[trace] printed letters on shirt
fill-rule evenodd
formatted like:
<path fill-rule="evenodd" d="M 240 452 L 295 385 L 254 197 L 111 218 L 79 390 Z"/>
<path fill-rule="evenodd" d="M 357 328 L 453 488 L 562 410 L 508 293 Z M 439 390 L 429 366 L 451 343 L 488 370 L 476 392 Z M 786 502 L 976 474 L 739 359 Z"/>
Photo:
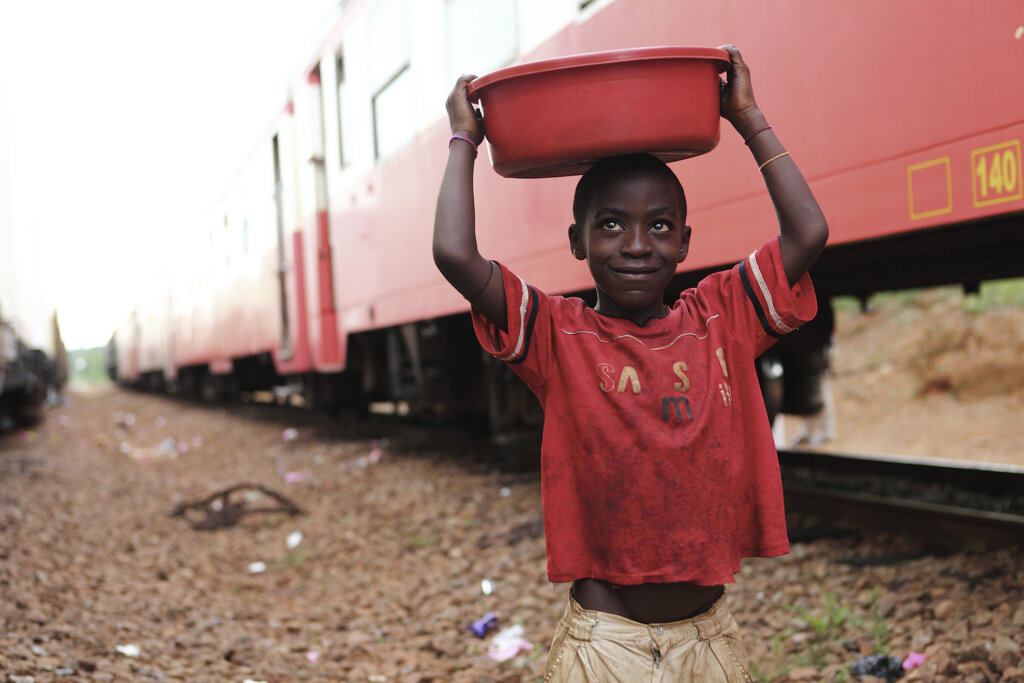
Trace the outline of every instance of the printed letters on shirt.
<path fill-rule="evenodd" d="M 643 394 L 642 379 L 634 366 L 627 365 L 620 370 L 610 363 L 603 362 L 597 365 L 596 370 L 599 388 L 606 393 L 625 394 Z M 676 422 L 693 421 L 694 417 L 689 396 L 667 396 L 661 398 L 659 404 L 662 420 L 666 422 Z M 718 394 L 725 408 L 732 406 L 732 390 L 728 380 L 729 374 L 724 348 L 719 347 L 714 351 L 720 366 L 722 379 L 711 392 Z M 688 374 L 689 368 L 686 361 L 675 361 L 672 366 L 674 380 L 672 386 L 678 394 L 687 394 L 691 388 L 691 381 Z M 656 383 L 646 378 L 644 382 Z"/>

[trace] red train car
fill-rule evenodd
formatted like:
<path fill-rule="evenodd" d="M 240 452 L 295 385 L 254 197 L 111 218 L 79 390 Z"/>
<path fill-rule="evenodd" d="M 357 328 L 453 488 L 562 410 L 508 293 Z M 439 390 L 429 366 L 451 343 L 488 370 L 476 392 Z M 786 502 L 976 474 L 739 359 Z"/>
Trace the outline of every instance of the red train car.
<path fill-rule="evenodd" d="M 812 185 L 830 223 L 831 242 L 812 272 L 820 297 L 950 283 L 972 286 L 983 280 L 1024 275 L 1024 203 L 1021 140 L 1024 135 L 1024 16 L 1015 0 L 826 3 L 671 0 L 472 0 L 349 0 L 296 80 L 290 98 L 210 221 L 192 236 L 203 262 L 173 267 L 166 296 L 156 296 L 116 338 L 120 377 L 217 395 L 272 387 L 301 393 L 309 403 L 364 405 L 372 401 L 401 402 L 419 414 L 483 414 L 495 428 L 538 418 L 523 389 L 481 354 L 469 328 L 467 303 L 443 281 L 431 262 L 432 212 L 447 152 L 448 126 L 442 103 L 458 73 L 483 73 L 518 62 L 629 47 L 736 43 L 751 67 L 758 102 Z M 570 258 L 566 236 L 575 179 L 508 180 L 497 176 L 482 156 L 475 174 L 480 249 L 547 292 L 588 295 L 592 284 L 585 266 Z M 676 277 L 678 289 L 739 260 L 778 231 L 775 217 L 756 166 L 738 136 L 726 125 L 714 152 L 673 165 L 687 191 L 693 236 L 689 255 Z M 826 335 L 806 334 L 792 353 L 816 353 Z M 148 340 L 141 319 L 163 320 Z M 660 107 L 659 101 L 636 102 L 636 107 Z"/>

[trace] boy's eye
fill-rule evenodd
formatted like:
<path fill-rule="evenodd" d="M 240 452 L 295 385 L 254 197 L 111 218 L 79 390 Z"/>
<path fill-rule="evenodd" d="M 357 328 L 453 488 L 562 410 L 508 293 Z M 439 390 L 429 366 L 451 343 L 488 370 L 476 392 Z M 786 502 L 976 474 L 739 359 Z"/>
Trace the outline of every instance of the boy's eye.
<path fill-rule="evenodd" d="M 617 230 L 622 229 L 618 221 L 613 219 L 608 219 L 600 222 L 600 229 L 608 231 Z"/>
<path fill-rule="evenodd" d="M 650 228 L 652 232 L 661 233 L 668 232 L 671 230 L 671 226 L 668 222 L 659 221 L 652 224 L 651 228 Z"/>

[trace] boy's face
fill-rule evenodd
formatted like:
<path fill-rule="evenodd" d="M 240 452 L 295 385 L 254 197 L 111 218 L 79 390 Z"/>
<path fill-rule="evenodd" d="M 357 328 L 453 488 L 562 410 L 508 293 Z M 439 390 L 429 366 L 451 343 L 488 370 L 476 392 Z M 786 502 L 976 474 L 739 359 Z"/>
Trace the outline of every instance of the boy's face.
<path fill-rule="evenodd" d="M 594 186 L 580 223 L 569 227 L 570 244 L 575 258 L 586 259 L 597 290 L 597 311 L 605 315 L 627 318 L 641 324 L 651 317 L 661 317 L 664 311 L 663 296 L 677 266 L 686 256 L 690 234 L 680 202 L 678 189 L 669 178 L 652 170 L 634 170 L 600 178 Z"/>

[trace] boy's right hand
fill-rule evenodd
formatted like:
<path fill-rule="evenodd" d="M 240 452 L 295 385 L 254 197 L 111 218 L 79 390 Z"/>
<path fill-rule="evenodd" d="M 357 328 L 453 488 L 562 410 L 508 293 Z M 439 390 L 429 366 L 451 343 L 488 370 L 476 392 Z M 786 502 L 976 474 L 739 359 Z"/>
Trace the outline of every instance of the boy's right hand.
<path fill-rule="evenodd" d="M 454 87 L 447 100 L 446 106 L 449 118 L 452 134 L 465 136 L 478 144 L 483 140 L 485 134 L 482 116 L 478 109 L 474 108 L 469 99 L 467 86 L 477 76 L 469 75 L 463 75 L 458 78 Z"/>

